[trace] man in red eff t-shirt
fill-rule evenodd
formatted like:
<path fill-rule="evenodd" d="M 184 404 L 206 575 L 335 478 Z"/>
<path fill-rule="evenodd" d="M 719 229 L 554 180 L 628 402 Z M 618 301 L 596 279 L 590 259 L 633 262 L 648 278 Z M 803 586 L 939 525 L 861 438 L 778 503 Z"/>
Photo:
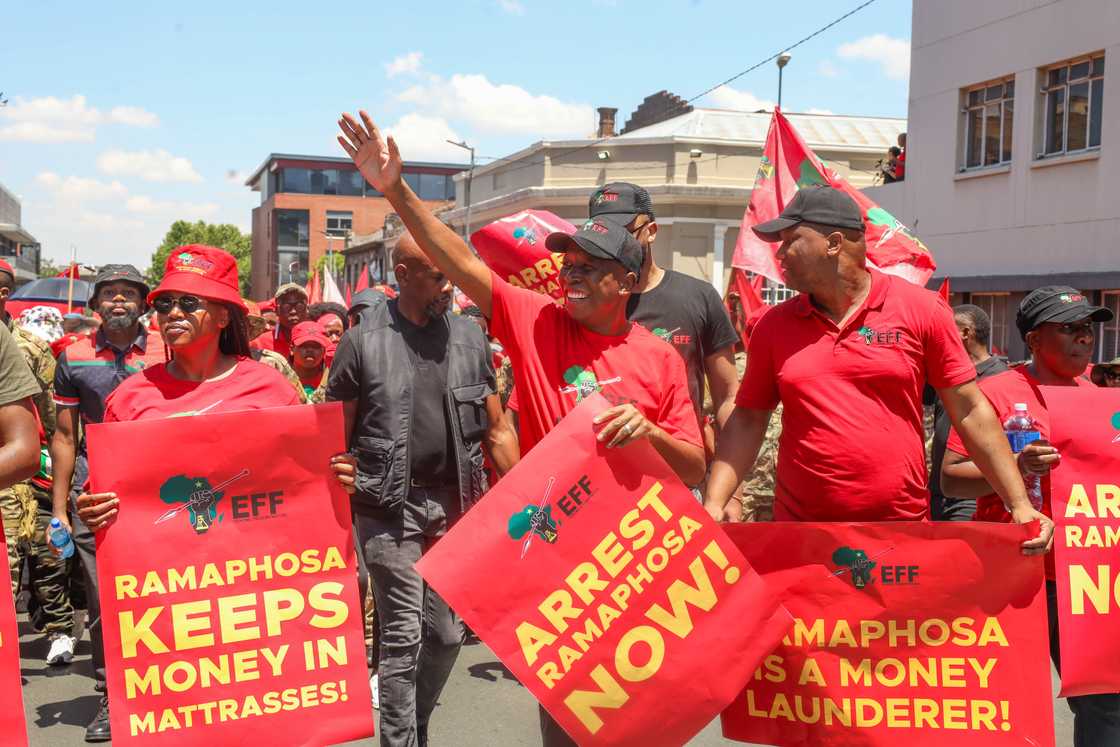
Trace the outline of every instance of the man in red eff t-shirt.
<path fill-rule="evenodd" d="M 549 251 L 564 253 L 560 279 L 565 306 L 556 306 L 548 296 L 511 286 L 490 270 L 451 229 L 440 222 L 401 179 L 401 158 L 392 137 L 385 141 L 366 113 L 361 111 L 362 123 L 345 113 L 339 123 L 344 135 L 338 139 L 368 182 L 387 197 L 413 237 L 434 264 L 475 302 L 509 355 L 518 387 L 521 449 L 525 454 L 584 397 L 600 390 L 609 400 L 626 402 L 605 410 L 596 419 L 599 441 L 614 449 L 646 438 L 685 484 L 698 484 L 705 474 L 705 460 L 696 413 L 690 398 L 684 363 L 672 346 L 626 318 L 626 308 L 641 271 L 643 249 L 624 227 L 603 219 L 591 219 L 574 236 L 552 233 L 545 242 Z M 545 747 L 575 744 L 542 708 L 541 729 Z"/>
<path fill-rule="evenodd" d="M 548 249 L 565 254 L 560 277 L 565 296 L 564 307 L 556 306 L 548 297 L 511 286 L 492 272 L 456 233 L 439 221 L 401 179 L 401 157 L 391 136 L 387 142 L 364 111 L 361 123 L 347 113 L 339 122 L 343 134 L 339 140 L 367 180 L 386 196 L 424 252 L 489 317 L 491 332 L 503 343 L 512 363 L 520 395 L 519 423 L 522 452 L 526 453 L 586 395 L 600 390 L 609 400 L 624 401 L 597 416 L 598 439 L 613 449 L 646 438 L 686 484 L 696 484 L 704 477 L 705 463 L 696 415 L 689 397 L 683 362 L 671 346 L 626 319 L 626 305 L 641 269 L 642 248 L 625 229 L 607 221 L 591 220 L 574 236 L 551 234 L 546 242 Z"/>
<path fill-rule="evenodd" d="M 980 388 L 991 403 L 1001 421 L 1013 415 L 1016 404 L 1025 403 L 1042 439 L 1028 445 L 1019 453 L 1017 461 L 1024 477 L 1037 477 L 1040 481 L 1043 513 L 1052 515 L 1050 470 L 1061 461 L 1059 451 L 1049 444 L 1050 424 L 1048 409 L 1039 386 L 1094 386 L 1084 376 L 1095 346 L 1094 323 L 1112 321 L 1114 314 L 1108 309 L 1091 305 L 1080 291 L 1064 286 L 1049 286 L 1034 290 L 1023 299 L 1017 315 L 1016 324 L 1031 353 L 1032 362 L 980 381 Z M 950 432 L 941 474 L 942 490 L 948 496 L 977 499 L 975 520 L 1007 522 L 1010 518 L 991 486 L 968 455 L 970 451 L 955 429 Z M 1067 698 L 1074 715 L 1074 745 L 1120 745 L 1120 694 L 1105 693 Z M 1056 667 L 1060 670 L 1057 597 L 1053 559 L 1048 555 L 1046 559 L 1046 581 L 1051 655 Z"/>
<path fill-rule="evenodd" d="M 927 381 L 937 390 L 952 421 L 977 456 L 977 464 L 1009 506 L 1017 523 L 1042 520 L 1041 535 L 1023 544 L 1025 553 L 1046 552 L 1054 524 L 1031 507 L 996 414 L 975 384 L 975 369 L 962 346 L 949 306 L 936 294 L 867 266 L 861 211 L 852 199 L 839 190 L 822 186 L 801 189 L 777 219 L 753 228 L 765 241 L 782 242 L 776 256 L 789 287 L 802 292 L 762 317 L 750 339 L 745 375 L 737 397 L 737 409 L 719 439 L 704 504 L 714 518 L 722 516 L 724 506 L 757 456 L 771 412 L 780 401 L 784 404 L 775 493 L 774 519 L 805 521 L 876 521 L 924 519 L 928 513 L 921 392 Z"/>

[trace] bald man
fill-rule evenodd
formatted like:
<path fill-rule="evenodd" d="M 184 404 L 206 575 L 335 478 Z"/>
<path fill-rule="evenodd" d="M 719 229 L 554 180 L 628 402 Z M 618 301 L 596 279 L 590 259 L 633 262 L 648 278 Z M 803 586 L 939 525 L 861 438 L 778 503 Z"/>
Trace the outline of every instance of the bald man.
<path fill-rule="evenodd" d="M 413 569 L 414 562 L 484 493 L 483 448 L 501 475 L 517 462 L 517 440 L 502 415 L 489 345 L 477 323 L 449 312 L 453 285 L 426 257 L 407 233 L 393 250 L 392 259 L 400 290 L 399 297 L 367 309 L 360 325 L 347 330 L 339 343 L 328 379 L 327 399 L 343 402 L 349 447 L 358 459 L 357 492 L 351 497 L 360 551 L 370 574 L 379 621 L 380 657 L 377 673 L 380 698 L 381 745 L 426 745 L 429 719 L 457 656 L 464 635 L 461 621 Z"/>

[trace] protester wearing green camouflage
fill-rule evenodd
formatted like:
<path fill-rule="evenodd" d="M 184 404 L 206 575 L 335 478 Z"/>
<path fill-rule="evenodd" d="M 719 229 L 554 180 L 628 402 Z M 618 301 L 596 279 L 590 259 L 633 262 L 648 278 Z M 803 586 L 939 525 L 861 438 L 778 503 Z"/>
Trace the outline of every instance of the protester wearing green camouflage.
<path fill-rule="evenodd" d="M 270 350 L 252 350 L 252 357 L 259 362 L 276 370 L 283 375 L 298 393 L 301 403 L 308 404 L 308 399 L 300 379 L 286 359 L 280 354 Z"/>
<path fill-rule="evenodd" d="M 32 478 L 0 491 L 0 516 L 2 516 L 10 577 L 14 596 L 19 593 L 23 564 L 27 560 L 35 613 L 33 623 L 50 637 L 47 664 L 68 664 L 72 659 L 76 641 L 69 633 L 73 625 L 73 611 L 69 594 L 69 571 L 67 561 L 55 556 L 47 547 L 46 532 L 51 516 L 50 476 L 49 457 L 43 456 L 38 474 Z M 52 389 L 56 364 L 48 342 L 16 324 L 4 307 L 15 279 L 7 268 L 0 267 L 0 318 L 9 330 L 33 377 L 38 391 L 31 398 L 42 425 L 43 444 L 48 443 L 57 423 Z"/>

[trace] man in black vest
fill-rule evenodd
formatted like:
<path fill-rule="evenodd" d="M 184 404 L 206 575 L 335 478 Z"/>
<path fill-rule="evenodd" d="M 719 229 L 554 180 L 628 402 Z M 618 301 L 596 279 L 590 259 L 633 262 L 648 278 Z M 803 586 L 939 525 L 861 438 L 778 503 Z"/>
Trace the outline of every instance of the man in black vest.
<path fill-rule="evenodd" d="M 413 569 L 414 562 L 484 493 L 483 446 L 500 475 L 517 462 L 516 438 L 500 413 L 489 346 L 478 325 L 468 318 L 449 314 L 453 285 L 425 256 L 410 235 L 404 235 L 393 252 L 394 269 L 400 288 L 400 297 L 364 310 L 361 324 L 347 331 L 339 344 L 329 376 L 327 399 L 343 401 L 349 445 L 358 458 L 357 492 L 352 496 L 359 546 L 372 580 L 380 634 L 379 684 L 381 745 L 408 747 L 427 745 L 428 721 L 457 656 L 463 637 L 462 621 Z"/>

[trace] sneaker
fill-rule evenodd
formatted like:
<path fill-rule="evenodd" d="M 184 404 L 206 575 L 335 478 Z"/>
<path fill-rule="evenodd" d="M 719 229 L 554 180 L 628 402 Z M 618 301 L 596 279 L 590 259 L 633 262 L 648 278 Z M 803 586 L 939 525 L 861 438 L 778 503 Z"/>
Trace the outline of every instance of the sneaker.
<path fill-rule="evenodd" d="M 85 742 L 107 742 L 111 741 L 109 713 L 109 709 L 107 696 L 102 695 L 98 712 L 87 728 L 85 736 Z"/>
<path fill-rule="evenodd" d="M 67 665 L 72 662 L 76 641 L 73 637 L 64 633 L 55 633 L 50 636 L 50 646 L 46 658 L 46 663 L 52 666 Z"/>
<path fill-rule="evenodd" d="M 375 672 L 372 676 L 370 680 L 372 706 L 374 710 L 379 710 L 379 685 L 378 676 Z"/>

